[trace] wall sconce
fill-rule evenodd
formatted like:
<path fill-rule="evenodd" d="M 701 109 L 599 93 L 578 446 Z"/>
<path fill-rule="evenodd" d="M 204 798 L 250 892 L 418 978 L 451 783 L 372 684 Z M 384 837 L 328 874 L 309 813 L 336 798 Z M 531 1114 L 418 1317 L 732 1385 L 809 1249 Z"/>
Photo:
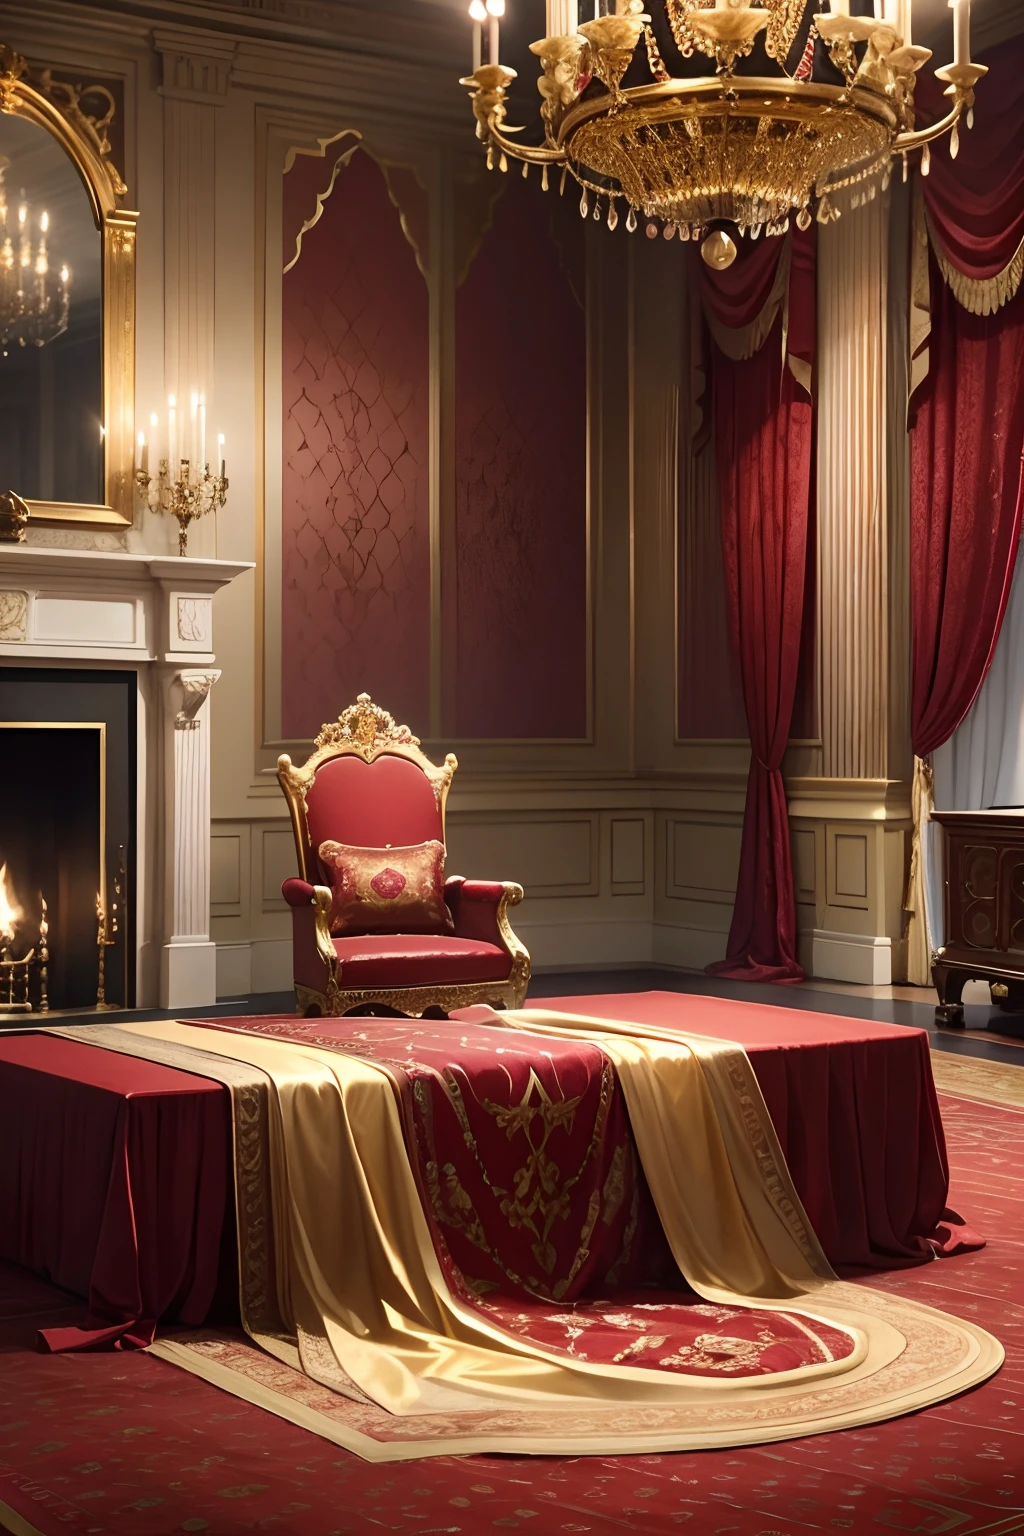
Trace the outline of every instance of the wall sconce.
<path fill-rule="evenodd" d="M 160 429 L 158 415 L 152 414 L 150 440 L 140 431 L 138 438 L 138 460 L 134 482 L 149 510 L 175 516 L 179 526 L 179 557 L 187 554 L 187 531 L 190 523 L 225 505 L 229 483 L 226 474 L 223 433 L 218 435 L 219 474 L 212 474 L 207 458 L 205 397 L 200 392 L 192 392 L 189 423 L 180 420 L 175 395 L 169 395 L 168 408 L 166 456 L 157 458 L 157 472 L 153 476 L 149 471 L 150 451 L 159 443 Z"/>

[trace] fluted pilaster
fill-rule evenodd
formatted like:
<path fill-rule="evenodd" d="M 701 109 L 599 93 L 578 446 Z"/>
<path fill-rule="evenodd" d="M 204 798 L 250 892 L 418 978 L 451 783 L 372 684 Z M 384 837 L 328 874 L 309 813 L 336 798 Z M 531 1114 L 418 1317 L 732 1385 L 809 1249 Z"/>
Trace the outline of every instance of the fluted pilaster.
<path fill-rule="evenodd" d="M 828 778 L 885 779 L 888 759 L 889 587 L 886 448 L 887 372 L 886 368 L 889 196 L 879 191 L 875 198 L 819 231 L 818 529 L 823 772 Z"/>

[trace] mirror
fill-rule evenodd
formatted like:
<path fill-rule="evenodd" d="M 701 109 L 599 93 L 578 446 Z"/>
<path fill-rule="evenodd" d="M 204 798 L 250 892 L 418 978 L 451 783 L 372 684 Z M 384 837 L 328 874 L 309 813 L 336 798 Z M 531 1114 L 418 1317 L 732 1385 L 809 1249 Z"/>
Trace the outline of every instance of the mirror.
<path fill-rule="evenodd" d="M 73 162 L 53 136 L 36 123 L 5 115 L 0 118 L 0 486 L 13 488 L 25 500 L 98 505 L 104 501 L 103 452 L 102 249 L 89 198 Z"/>
<path fill-rule="evenodd" d="M 110 126 L 115 116 L 115 96 L 109 84 L 61 81 L 0 43 L 0 502 L 10 490 L 37 523 L 82 523 L 99 528 L 131 524 L 134 510 L 135 213 L 119 208 L 126 187 L 111 159 Z"/>

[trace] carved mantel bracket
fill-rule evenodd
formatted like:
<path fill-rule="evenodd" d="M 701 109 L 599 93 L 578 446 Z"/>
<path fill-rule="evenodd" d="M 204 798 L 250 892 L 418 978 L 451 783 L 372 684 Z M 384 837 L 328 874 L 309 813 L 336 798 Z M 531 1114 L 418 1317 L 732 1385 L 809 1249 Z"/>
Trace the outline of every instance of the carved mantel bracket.
<path fill-rule="evenodd" d="M 171 680 L 172 704 L 176 706 L 173 723 L 175 731 L 196 729 L 198 722 L 198 713 L 221 674 L 216 668 L 193 671 L 182 671 L 175 674 Z"/>

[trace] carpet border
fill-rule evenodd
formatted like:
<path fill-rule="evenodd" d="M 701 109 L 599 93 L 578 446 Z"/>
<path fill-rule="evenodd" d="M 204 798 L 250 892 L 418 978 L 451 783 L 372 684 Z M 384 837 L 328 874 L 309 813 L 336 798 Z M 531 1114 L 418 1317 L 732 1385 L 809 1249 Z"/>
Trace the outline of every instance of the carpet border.
<path fill-rule="evenodd" d="M 21 1515 L 4 1501 L 0 1499 L 0 1521 L 11 1536 L 47 1536 L 39 1528 L 31 1524 Z"/>
<path fill-rule="evenodd" d="M 931 1051 L 932 1074 L 938 1094 L 989 1104 L 1001 1108 L 1020 1111 L 1024 1110 L 1024 1062 L 1019 1066 L 1012 1063 L 994 1062 L 936 1049 L 933 1044 Z"/>

